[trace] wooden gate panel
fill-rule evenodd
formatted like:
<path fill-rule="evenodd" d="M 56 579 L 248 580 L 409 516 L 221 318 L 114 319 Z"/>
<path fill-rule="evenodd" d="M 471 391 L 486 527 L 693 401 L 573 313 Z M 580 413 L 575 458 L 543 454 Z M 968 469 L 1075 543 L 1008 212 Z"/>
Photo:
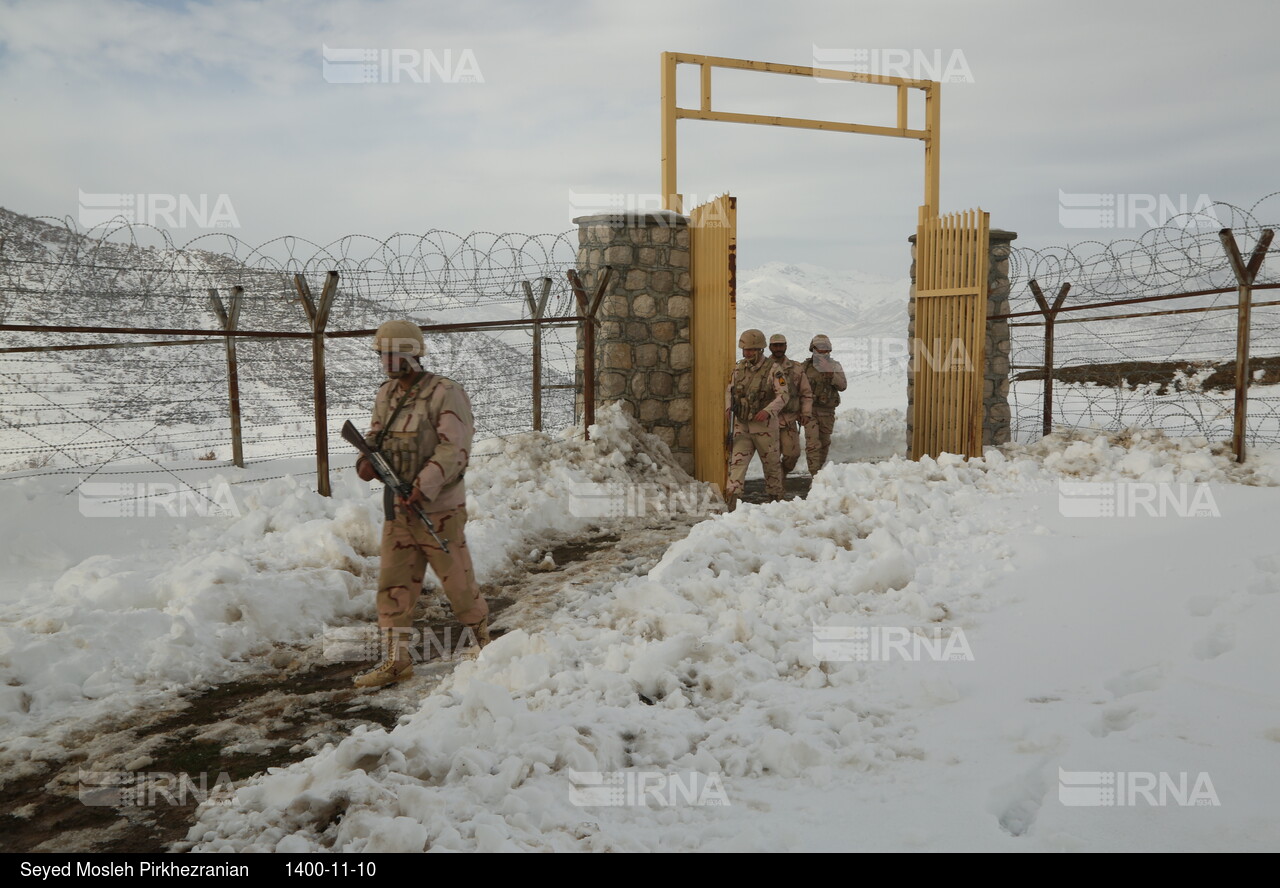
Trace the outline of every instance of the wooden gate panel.
<path fill-rule="evenodd" d="M 928 207 L 921 207 L 917 236 L 915 340 L 910 344 L 915 383 L 912 459 L 949 452 L 972 457 L 982 456 L 982 389 L 985 361 L 989 215 L 981 210 L 971 210 L 940 217 L 929 214 Z"/>
<path fill-rule="evenodd" d="M 724 413 L 724 391 L 729 382 L 736 353 L 736 197 L 723 195 L 690 211 L 690 257 L 692 288 L 691 336 L 693 347 L 693 425 L 695 478 L 716 484 L 723 490 L 727 481 L 727 466 L 724 443 L 727 431 Z"/>

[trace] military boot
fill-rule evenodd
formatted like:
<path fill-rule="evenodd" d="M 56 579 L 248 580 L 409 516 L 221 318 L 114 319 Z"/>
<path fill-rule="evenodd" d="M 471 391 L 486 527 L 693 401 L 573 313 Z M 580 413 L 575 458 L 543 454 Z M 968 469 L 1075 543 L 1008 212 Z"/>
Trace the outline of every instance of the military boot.
<path fill-rule="evenodd" d="M 474 659 L 478 657 L 480 652 L 490 641 L 490 635 L 488 621 L 487 615 L 477 624 L 464 624 L 465 628 L 469 631 L 472 637 L 472 643 L 466 648 L 462 649 L 460 653 L 463 658 Z"/>
<path fill-rule="evenodd" d="M 353 685 L 360 689 L 374 689 L 411 678 L 413 674 L 413 663 L 406 652 L 398 642 L 397 633 L 393 629 L 385 628 L 380 631 L 380 646 L 383 659 L 372 669 L 353 678 Z M 404 653 L 404 658 L 397 658 L 397 653 Z"/>

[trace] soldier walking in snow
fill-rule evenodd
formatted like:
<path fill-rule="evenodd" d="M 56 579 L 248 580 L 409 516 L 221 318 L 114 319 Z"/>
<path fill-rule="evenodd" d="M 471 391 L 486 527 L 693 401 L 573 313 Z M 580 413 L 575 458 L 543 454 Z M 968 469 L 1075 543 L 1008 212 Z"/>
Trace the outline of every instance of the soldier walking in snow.
<path fill-rule="evenodd" d="M 747 468 L 754 454 L 759 454 L 764 472 L 766 493 L 771 500 L 781 500 L 784 492 L 782 468 L 779 455 L 777 417 L 788 401 L 788 385 L 785 373 L 778 365 L 764 358 L 765 338 L 762 330 L 750 329 L 742 334 L 739 344 L 744 358 L 736 364 L 726 394 L 726 422 L 731 426 L 729 475 L 725 495 L 730 511 L 734 508 L 742 492 Z"/>
<path fill-rule="evenodd" d="M 794 469 L 799 459 L 800 449 L 799 431 L 802 424 L 808 438 L 817 437 L 818 431 L 812 416 L 812 391 L 802 363 L 786 358 L 786 337 L 779 333 L 769 337 L 769 349 L 773 361 L 785 371 L 788 384 L 788 400 L 779 416 L 779 431 L 782 473 L 784 477 Z"/>
<path fill-rule="evenodd" d="M 826 461 L 834 425 L 835 410 L 840 402 L 840 392 L 847 389 L 847 381 L 842 366 L 830 357 L 831 343 L 827 336 L 820 334 L 813 337 L 810 344 L 811 357 L 802 364 L 803 371 L 811 386 L 813 401 L 813 424 L 817 429 L 816 435 L 806 426 L 806 458 L 810 475 L 816 475 Z"/>
<path fill-rule="evenodd" d="M 467 518 L 464 480 L 474 429 L 472 409 L 466 391 L 455 381 L 423 370 L 418 359 L 426 352 L 422 330 L 410 320 L 389 321 L 376 330 L 374 348 L 380 355 L 384 371 L 391 378 L 378 389 L 366 443 L 383 454 L 401 480 L 412 481 L 412 495 L 401 500 L 390 487 L 384 490 L 385 523 L 383 527 L 377 609 L 383 659 L 375 668 L 354 678 L 355 687 L 375 688 L 411 677 L 414 670 L 407 646 L 414 611 L 428 564 L 436 575 L 457 619 L 474 634 L 477 649 L 488 642 L 488 606 L 477 585 L 464 531 Z M 370 461 L 362 456 L 355 467 L 361 480 L 372 481 L 376 475 Z M 420 504 L 444 547 L 411 508 Z"/>

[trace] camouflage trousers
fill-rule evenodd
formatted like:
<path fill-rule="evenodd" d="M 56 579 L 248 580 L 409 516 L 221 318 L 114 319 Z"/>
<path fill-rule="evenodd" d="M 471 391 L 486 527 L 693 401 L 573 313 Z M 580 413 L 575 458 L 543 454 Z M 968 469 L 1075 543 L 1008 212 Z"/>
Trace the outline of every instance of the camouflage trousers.
<path fill-rule="evenodd" d="M 471 558 L 464 532 L 467 516 L 465 505 L 451 510 L 429 514 L 439 536 L 448 543 L 449 552 L 445 553 L 431 537 L 427 529 L 417 517 L 406 515 L 398 507 L 395 520 L 384 522 L 377 604 L 378 624 L 380 628 L 411 627 L 414 606 L 421 592 L 426 566 L 430 567 L 438 579 L 457 619 L 464 624 L 473 625 L 488 614 L 488 606 L 476 582 Z"/>
<path fill-rule="evenodd" d="M 802 422 L 805 429 L 807 438 L 818 436 L 817 424 L 812 419 L 802 420 L 799 414 L 782 414 L 780 418 L 779 433 L 779 439 L 782 471 L 784 476 L 794 470 L 798 462 L 800 453 L 800 438 L 799 433 Z"/>
<path fill-rule="evenodd" d="M 772 420 L 760 423 L 753 420 L 745 425 L 735 417 L 733 443 L 730 457 L 728 479 L 725 495 L 741 496 L 745 481 L 746 472 L 753 455 L 759 454 L 765 476 L 766 495 L 781 497 L 784 492 L 782 467 L 780 460 L 777 423 Z"/>
<path fill-rule="evenodd" d="M 815 408 L 813 412 L 813 418 L 810 425 L 806 427 L 806 460 L 810 474 L 815 476 L 826 462 L 834 425 L 835 413 L 834 409 L 826 410 Z"/>

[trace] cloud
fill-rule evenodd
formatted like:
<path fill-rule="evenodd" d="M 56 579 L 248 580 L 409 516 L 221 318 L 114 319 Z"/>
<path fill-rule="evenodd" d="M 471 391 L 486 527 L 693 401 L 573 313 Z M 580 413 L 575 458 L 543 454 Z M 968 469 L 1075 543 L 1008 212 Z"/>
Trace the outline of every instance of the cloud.
<path fill-rule="evenodd" d="M 356 230 L 566 230 L 574 213 L 570 192 L 651 193 L 659 191 L 659 53 L 672 50 L 808 65 L 821 49 L 962 52 L 975 81 L 942 87 L 942 195 L 944 210 L 980 204 L 993 212 L 993 224 L 1021 231 L 1020 243 L 1070 240 L 1057 221 L 1057 192 L 1064 191 L 1205 192 L 1248 203 L 1265 193 L 1276 122 L 1258 110 L 1258 88 L 1276 75 L 1268 39 L 1278 14 L 1266 6 L 1251 12 L 1255 27 L 1242 29 L 1233 17 L 1191 2 L 1131 7 L 1092 0 L 1062 9 L 1009 3 L 806 3 L 785 8 L 767 2 L 530 3 L 516 2 L 250 3 L 26 2 L 5 3 L 0 50 L 0 105 L 6 117 L 7 145 L 0 185 L 12 209 L 36 215 L 74 213 L 77 191 L 227 193 L 235 203 L 246 241 L 290 233 L 322 241 Z M 923 152 L 919 142 L 693 121 L 679 123 L 680 189 L 694 196 L 729 190 L 739 197 L 742 261 L 787 259 L 786 250 L 804 250 L 799 260 L 847 268 L 855 255 L 868 271 L 900 275 L 922 190 Z M 716 106 L 783 115 L 883 120 L 893 118 L 892 89 L 750 74 L 716 75 Z M 485 82 L 336 84 L 324 81 L 322 46 L 473 54 Z"/>

